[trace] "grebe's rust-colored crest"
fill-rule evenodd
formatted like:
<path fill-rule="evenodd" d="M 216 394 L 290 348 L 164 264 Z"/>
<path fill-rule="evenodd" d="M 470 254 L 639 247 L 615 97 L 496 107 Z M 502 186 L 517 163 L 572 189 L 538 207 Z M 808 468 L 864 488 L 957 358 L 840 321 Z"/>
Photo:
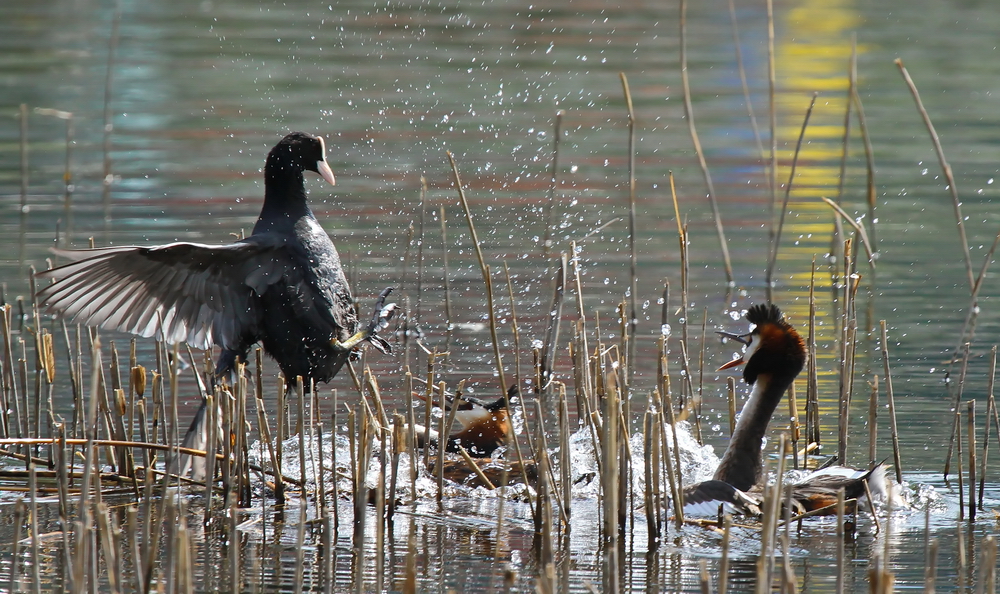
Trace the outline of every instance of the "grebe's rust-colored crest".
<path fill-rule="evenodd" d="M 750 333 L 739 336 L 727 333 L 720 334 L 739 341 L 746 345 L 746 351 L 740 356 L 719 368 L 727 369 L 746 362 L 743 376 L 748 385 L 753 385 L 761 373 L 786 378 L 795 378 L 805 365 L 806 351 L 803 340 L 793 326 L 785 320 L 779 308 L 772 304 L 759 304 L 749 307 L 745 318 L 756 326 Z"/>

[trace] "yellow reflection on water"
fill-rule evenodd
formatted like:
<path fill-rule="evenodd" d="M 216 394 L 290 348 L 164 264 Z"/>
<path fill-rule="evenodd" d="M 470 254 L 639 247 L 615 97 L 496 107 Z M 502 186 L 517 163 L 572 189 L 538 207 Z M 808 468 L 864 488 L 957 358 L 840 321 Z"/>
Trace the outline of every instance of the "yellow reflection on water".
<path fill-rule="evenodd" d="M 830 290 L 831 274 L 827 261 L 834 229 L 833 213 L 820 197 L 837 198 L 843 145 L 845 114 L 848 106 L 849 74 L 852 49 L 852 33 L 862 22 L 854 1 L 805 0 L 787 10 L 776 13 L 775 33 L 776 105 L 777 116 L 779 207 L 789 176 L 795 148 L 807 109 L 814 93 L 818 93 L 801 148 L 789 201 L 775 275 L 777 281 L 776 300 L 805 335 L 808 330 L 808 291 L 813 259 L 817 262 L 815 299 L 817 303 L 816 339 L 820 386 L 821 417 L 826 423 L 836 424 L 837 398 L 837 360 L 833 296 Z M 804 373 L 798 386 L 800 415 L 804 412 L 805 378 Z M 851 138 L 854 151 L 862 150 L 859 139 Z M 843 196 L 850 205 L 864 197 Z M 852 138 L 857 131 L 856 119 L 852 117 Z M 862 263 L 858 270 L 867 275 L 868 269 Z M 860 45 L 856 50 L 860 54 L 866 50 Z"/>

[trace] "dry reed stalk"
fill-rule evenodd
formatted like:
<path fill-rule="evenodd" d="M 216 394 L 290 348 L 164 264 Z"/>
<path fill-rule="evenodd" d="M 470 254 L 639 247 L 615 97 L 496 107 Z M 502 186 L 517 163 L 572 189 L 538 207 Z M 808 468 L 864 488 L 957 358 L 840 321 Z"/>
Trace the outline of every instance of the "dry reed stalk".
<path fill-rule="evenodd" d="M 754 588 L 755 594 L 763 594 L 771 592 L 771 579 L 770 564 L 772 556 L 770 550 L 771 536 L 774 531 L 771 527 L 771 522 L 780 506 L 778 498 L 774 496 L 773 485 L 764 485 L 763 488 L 761 509 L 762 513 L 760 533 L 760 551 L 755 562 L 755 581 Z M 763 476 L 768 476 L 768 462 L 765 458 Z M 780 478 L 780 472 L 776 476 Z"/>
<path fill-rule="evenodd" d="M 511 322 L 511 330 L 514 342 L 514 371 L 515 385 L 520 385 L 522 376 L 521 374 L 520 359 L 521 352 L 520 345 L 520 334 L 517 319 L 518 319 L 512 279 L 506 260 L 502 261 L 510 306 Z"/>
<path fill-rule="evenodd" d="M 210 430 L 210 434 L 214 434 L 214 441 L 210 440 L 206 448 L 208 457 L 214 459 L 220 454 L 219 460 L 216 464 L 223 497 L 223 509 L 227 509 L 234 489 L 234 472 L 235 452 L 233 447 L 234 435 L 233 430 L 234 396 L 232 392 L 237 386 L 222 386 L 216 390 L 215 403 L 216 409 L 214 413 L 214 429 Z M 215 482 L 216 474 L 205 476 L 206 486 L 210 488 Z M 237 363 L 236 375 L 242 373 L 241 363 Z"/>
<path fill-rule="evenodd" d="M 682 480 L 679 440 L 677 436 L 677 428 L 674 417 L 672 397 L 668 390 L 664 395 L 663 406 L 660 407 L 660 422 L 664 454 L 663 458 L 666 463 L 669 486 L 674 507 L 675 525 L 679 531 L 684 521 L 683 511 Z M 673 448 L 669 447 L 666 440 L 665 429 L 668 423 L 670 425 L 673 443 Z M 673 453 L 673 460 L 669 457 Z M 664 409 L 666 413 L 664 418 Z"/>
<path fill-rule="evenodd" d="M 995 252 L 1000 244 L 1000 233 L 997 234 L 990 248 L 984 256 L 984 259 L 970 297 L 970 302 L 963 328 L 959 336 L 959 341 L 953 351 L 951 364 L 961 349 L 961 345 L 965 342 L 972 342 L 975 335 L 976 324 L 980 310 L 978 299 L 979 292 L 982 286 L 987 271 L 990 265 L 993 261 Z"/>
<path fill-rule="evenodd" d="M 404 368 L 404 383 L 406 410 L 406 422 L 405 449 L 408 453 L 407 458 L 409 469 L 411 502 L 415 504 L 417 497 L 416 485 L 417 473 L 417 464 L 416 466 L 417 453 L 416 418 L 413 397 L 414 395 L 413 376 L 408 366 Z"/>
<path fill-rule="evenodd" d="M 431 429 L 433 393 L 435 385 L 434 381 L 435 369 L 435 361 L 438 354 L 436 350 L 428 354 L 427 367 L 427 372 L 425 384 L 425 410 L 424 425 L 423 444 L 430 444 L 430 433 Z M 429 469 L 431 466 L 431 449 L 425 446 L 424 451 L 424 466 Z"/>
<path fill-rule="evenodd" d="M 446 212 L 443 204 L 439 209 L 440 216 L 442 243 L 442 270 L 444 290 L 445 320 L 446 326 L 445 359 L 446 364 L 450 364 L 449 352 L 452 340 L 454 327 L 452 311 L 451 290 L 448 257 L 447 227 L 446 224 Z"/>
<path fill-rule="evenodd" d="M 384 428 L 390 425 L 387 412 L 384 406 L 383 401 L 378 383 L 370 368 L 366 365 L 363 373 L 365 384 L 375 403 L 375 409 L 378 414 L 378 421 Z"/>
<path fill-rule="evenodd" d="M 360 555 L 364 548 L 366 536 L 366 512 L 368 497 L 368 488 L 366 482 L 366 476 L 370 460 L 372 429 L 367 408 L 361 407 L 360 420 L 353 410 L 349 413 L 350 419 L 349 425 L 352 439 L 352 488 L 354 516 L 353 521 L 353 534 L 352 547 L 356 555 Z"/>
<path fill-rule="evenodd" d="M 443 509 L 444 465 L 445 452 L 448 434 L 448 431 L 451 425 L 449 421 L 453 422 L 455 417 L 445 414 L 444 406 L 446 390 L 445 387 L 445 382 L 441 381 L 438 386 L 438 391 L 440 398 L 442 414 L 439 420 L 438 429 L 437 458 L 434 470 L 434 475 L 437 481 L 437 488 L 436 499 L 438 504 L 439 510 Z M 453 411 L 456 411 L 460 403 L 460 397 L 456 395 L 453 405 Z"/>
<path fill-rule="evenodd" d="M 486 290 L 486 296 L 495 361 L 502 393 L 506 393 L 507 389 L 497 331 L 496 313 L 494 307 L 493 290 L 490 271 L 490 267 L 486 264 L 482 253 L 482 249 L 473 223 L 472 214 L 462 185 L 457 166 L 452 153 L 448 150 L 447 155 L 452 168 L 454 180 L 468 225 L 470 234 L 480 266 Z"/>
<path fill-rule="evenodd" d="M 965 382 L 969 359 L 970 343 L 963 344 L 962 362 L 958 384 L 955 390 L 955 396 L 952 402 L 951 410 L 957 412 L 963 395 Z M 955 446 L 956 439 L 960 439 L 958 426 L 959 420 L 958 416 L 953 416 L 953 424 L 949 440 L 949 444 L 943 473 L 945 482 L 947 483 L 950 472 L 951 461 Z"/>
<path fill-rule="evenodd" d="M 561 324 L 563 299 L 567 282 L 568 266 L 568 259 L 565 253 L 559 258 L 559 265 L 553 283 L 553 296 L 549 311 L 544 340 L 539 358 L 541 369 L 542 383 L 539 389 L 547 390 L 553 375 L 555 354 L 557 349 Z M 520 380 L 520 373 L 515 376 Z"/>
<path fill-rule="evenodd" d="M 879 377 L 876 373 L 870 383 L 871 389 L 869 397 L 868 424 L 868 438 L 869 442 L 868 459 L 869 466 L 873 464 L 877 461 L 877 442 L 878 408 Z"/>
<path fill-rule="evenodd" d="M 418 242 L 417 256 L 416 305 L 412 319 L 414 336 L 419 338 L 420 326 L 422 319 L 422 299 L 424 276 L 424 246 L 426 242 L 425 226 L 427 203 L 428 184 L 425 176 L 421 175 L 420 180 L 419 207 L 419 225 L 417 234 Z M 407 336 L 404 348 L 404 365 L 409 365 L 410 337 L 411 328 L 409 328 L 411 321 L 408 315 L 406 323 L 406 332 Z"/>
<path fill-rule="evenodd" d="M 799 457 L 797 445 L 800 433 L 795 385 L 793 383 L 786 392 L 789 406 L 789 439 L 791 443 L 792 456 L 793 460 L 793 469 L 799 469 Z M 783 451 L 781 455 L 786 455 Z"/>
<path fill-rule="evenodd" d="M 564 531 L 568 533 L 570 524 L 572 495 L 572 477 L 570 463 L 570 442 L 569 409 L 565 384 L 559 383 L 559 463 L 560 477 L 559 484 L 562 489 L 562 509 L 561 514 L 565 521 L 563 525 Z M 522 470 L 524 465 L 522 461 Z"/>
<path fill-rule="evenodd" d="M 168 431 L 169 439 L 168 443 L 173 444 L 180 444 L 179 433 L 178 406 L 179 398 L 179 389 L 178 385 L 179 377 L 179 366 L 180 362 L 179 353 L 179 344 L 174 344 L 169 357 L 168 362 L 170 394 L 171 405 Z M 171 454 L 170 459 L 177 460 L 177 454 Z"/>
<path fill-rule="evenodd" d="M 603 459 L 601 479 L 603 510 L 603 517 L 602 536 L 609 549 L 617 547 L 618 537 L 617 522 L 620 502 L 618 498 L 619 493 L 618 488 L 619 473 L 618 444 L 620 427 L 619 422 L 618 399 L 620 394 L 616 388 L 606 389 L 602 399 L 604 406 L 602 412 L 603 424 L 601 433 L 602 437 L 600 454 Z M 598 363 L 600 369 L 604 368 Z M 616 576 L 616 571 L 611 573 Z"/>
<path fill-rule="evenodd" d="M 561 129 L 562 119 L 565 114 L 565 110 L 557 109 L 555 117 L 553 141 L 552 162 L 550 172 L 550 182 L 542 219 L 545 225 L 542 241 L 543 257 L 547 267 L 549 263 L 549 254 L 553 243 L 551 237 L 552 224 L 551 215 L 559 182 L 558 177 L 558 161 L 561 136 Z"/>
<path fill-rule="evenodd" d="M 848 222 L 856 232 L 861 241 L 867 255 L 870 268 L 874 271 L 875 267 L 876 254 L 870 241 L 866 230 L 841 208 L 838 204 L 826 197 L 820 197 L 839 217 Z M 845 274 L 845 280 L 848 275 Z"/>
<path fill-rule="evenodd" d="M 693 110 L 687 64 L 687 45 L 686 22 L 687 0 L 681 0 L 679 7 L 680 45 L 680 69 L 684 99 L 685 118 L 688 124 L 688 128 L 704 179 L 723 258 L 723 263 L 727 278 L 727 283 L 730 287 L 735 285 L 735 281 L 726 237 L 723 226 L 712 179 L 696 128 Z"/>
<path fill-rule="evenodd" d="M 707 341 L 708 309 L 706 306 L 703 311 L 698 368 L 698 385 L 696 393 L 696 405 L 694 410 L 699 438 L 701 434 L 701 423 L 704 387 L 704 377 L 705 365 L 707 354 Z"/>
<path fill-rule="evenodd" d="M 975 423 L 976 417 L 975 404 L 975 400 L 969 400 L 967 403 L 967 427 L 968 451 L 968 473 L 969 497 L 968 506 L 970 523 L 975 521 L 977 505 L 976 492 L 976 446 Z"/>
<path fill-rule="evenodd" d="M 58 442 L 54 450 L 54 460 L 57 476 L 56 480 L 58 488 L 58 504 L 61 538 L 61 552 L 64 562 L 60 564 L 60 571 L 64 582 L 72 591 L 71 575 L 68 571 L 71 557 L 70 539 L 72 526 L 69 520 L 69 508 L 70 510 L 68 467 L 66 459 L 67 451 L 65 441 L 65 425 L 57 424 L 55 428 L 56 437 Z M 140 559 L 136 555 L 133 559 Z"/>
<path fill-rule="evenodd" d="M 682 340 L 679 344 L 681 352 L 681 366 L 682 370 L 681 387 L 681 391 L 682 395 L 687 395 L 687 398 L 682 398 L 681 420 L 685 420 L 690 415 L 694 414 L 694 420 L 692 424 L 694 426 L 695 438 L 699 444 L 703 444 L 700 425 L 700 420 L 697 415 L 697 410 L 700 403 L 696 398 L 691 381 L 692 372 L 691 371 L 686 342 Z"/>
<path fill-rule="evenodd" d="M 277 391 L 277 410 L 275 444 L 275 453 L 276 465 L 274 469 L 277 473 L 282 473 L 284 441 L 289 434 L 287 403 L 289 392 L 286 388 L 285 379 L 279 373 Z M 283 499 L 278 501 L 283 503 Z"/>
<path fill-rule="evenodd" d="M 30 419 L 31 409 L 29 403 L 29 395 L 27 379 L 28 378 L 27 359 L 25 341 L 20 337 L 17 342 L 19 346 L 21 355 L 18 361 L 19 384 L 21 400 L 15 409 L 15 413 L 18 417 L 20 428 L 20 434 L 26 436 L 32 436 L 31 430 Z M 23 317 L 18 316 L 21 321 Z"/>
<path fill-rule="evenodd" d="M 500 484 L 501 493 L 498 498 L 497 517 L 497 524 L 495 530 L 495 543 L 493 552 L 494 562 L 499 562 L 501 553 L 502 533 L 505 509 L 506 494 L 508 482 L 508 470 L 504 469 L 501 475 L 501 486 Z"/>
<path fill-rule="evenodd" d="M 845 333 L 846 339 L 841 353 L 845 353 L 841 367 L 841 388 L 839 404 L 838 427 L 838 458 L 840 462 L 846 464 L 846 455 L 849 435 L 851 396 L 850 387 L 852 375 L 851 371 L 853 364 L 851 357 L 856 338 L 856 327 L 855 322 L 852 318 L 847 324 Z"/>
<path fill-rule="evenodd" d="M 781 209 L 778 216 L 778 222 L 770 248 L 768 263 L 765 272 L 765 279 L 768 301 L 773 301 L 773 275 L 779 249 L 786 214 L 802 144 L 811 114 L 813 110 L 818 93 L 814 92 L 804 118 L 793 154 L 788 180 L 786 184 Z"/>
<path fill-rule="evenodd" d="M 635 166 L 635 116 L 631 94 L 627 78 L 624 72 L 618 72 L 621 81 L 628 115 L 628 177 L 629 199 L 629 213 L 628 228 L 630 265 L 629 272 L 629 306 L 627 330 L 627 334 L 623 334 L 622 339 L 630 338 L 629 349 L 625 351 L 627 355 L 626 386 L 630 386 L 634 375 L 635 343 L 635 337 L 638 321 L 637 295 L 638 291 L 637 268 L 637 254 L 635 242 L 636 232 L 636 189 Z"/>
<path fill-rule="evenodd" d="M 721 557 L 719 566 L 718 583 L 718 590 L 719 594 L 726 594 L 728 589 L 729 558 L 732 526 L 732 516 L 726 513 L 723 520 L 723 532 L 721 546 Z"/>
<path fill-rule="evenodd" d="M 678 231 L 679 250 L 681 265 L 681 304 L 680 309 L 682 318 L 681 329 L 681 340 L 686 345 L 688 341 L 687 328 L 688 312 L 687 308 L 688 304 L 688 255 L 687 251 L 688 243 L 686 228 L 681 219 L 674 180 L 673 172 L 669 171 L 668 176 L 672 199 Z"/>
<path fill-rule="evenodd" d="M 659 462 L 659 453 L 656 447 L 657 440 L 655 423 L 656 415 L 648 406 L 643 418 L 643 446 L 645 454 L 644 459 L 644 506 L 646 515 L 648 548 L 653 551 L 660 536 L 661 530 L 658 495 L 656 488 L 659 482 L 657 474 Z"/>
<path fill-rule="evenodd" d="M 796 584 L 795 574 L 791 564 L 790 545 L 790 521 L 792 506 L 792 485 L 790 484 L 785 487 L 785 501 L 783 512 L 785 523 L 785 531 L 780 535 L 781 543 L 782 561 L 781 584 L 781 592 L 789 594 L 793 594 L 797 591 Z"/>
<path fill-rule="evenodd" d="M 574 240 L 571 244 L 571 260 L 573 267 L 577 306 L 577 319 L 576 334 L 579 345 L 576 351 L 583 361 L 576 361 L 575 365 L 582 373 L 577 384 L 578 390 L 582 388 L 582 399 L 585 405 L 584 409 L 589 417 L 591 411 L 595 409 L 593 398 L 593 384 L 589 365 L 586 360 L 589 355 L 589 350 L 586 327 L 586 316 L 584 307 L 580 265 L 580 253 Z"/>
<path fill-rule="evenodd" d="M 401 269 L 399 275 L 401 290 L 401 295 L 404 299 L 408 299 L 411 288 L 409 284 L 410 280 L 410 263 L 413 256 L 411 252 L 414 242 L 415 235 L 420 255 L 422 256 L 423 224 L 425 191 L 425 187 L 422 183 L 420 198 L 418 205 L 418 210 L 420 214 L 420 224 L 419 231 L 415 228 L 412 219 L 409 222 L 406 229 L 406 237 L 403 257 L 400 262 Z M 407 336 L 408 332 L 404 331 L 404 351 L 407 347 Z M 422 271 L 422 263 L 418 256 L 418 267 Z M 408 308 L 403 311 L 412 311 Z M 406 323 L 404 320 L 404 328 Z"/>
<path fill-rule="evenodd" d="M 897 58 L 894 62 L 897 66 L 913 97 L 918 111 L 927 128 L 950 192 L 956 221 L 956 225 L 963 253 L 970 290 L 975 291 L 975 283 L 970 252 L 965 230 L 964 219 L 961 210 L 961 202 L 951 167 L 946 158 L 939 138 L 928 113 L 924 107 L 918 91 L 901 59 Z"/>
<path fill-rule="evenodd" d="M 256 399 L 256 406 L 258 418 L 258 432 L 261 442 L 266 446 L 271 464 L 276 478 L 274 489 L 276 504 L 280 506 L 285 503 L 284 484 L 282 477 L 280 461 L 280 422 L 278 427 L 279 433 L 279 440 L 276 448 L 271 438 L 266 414 L 266 410 L 262 395 L 262 360 L 261 351 L 258 347 L 255 352 L 256 358 L 256 378 L 257 382 Z M 280 406 L 282 398 L 278 397 Z"/>
<path fill-rule="evenodd" d="M 552 488 L 550 463 L 547 447 L 544 447 L 544 428 L 540 422 L 536 426 L 538 440 L 540 444 L 539 455 L 536 461 L 538 468 L 538 478 L 536 482 L 537 493 L 536 536 L 540 541 L 538 556 L 538 562 L 541 567 L 545 568 L 553 563 L 554 556 L 553 549 L 553 529 L 552 522 L 553 518 L 552 497 L 556 494 Z M 541 418 L 541 405 L 536 401 L 536 412 Z M 548 580 L 543 580 L 544 586 L 549 587 Z M 550 586 L 550 591 L 555 591 Z"/>
<path fill-rule="evenodd" d="M 954 410 L 954 422 L 956 442 L 957 477 L 959 497 L 959 520 L 964 520 L 964 515 L 965 497 L 964 490 L 962 452 L 962 432 L 960 420 L 961 420 L 961 412 L 960 408 L 956 406 Z"/>
<path fill-rule="evenodd" d="M 979 478 L 979 488 L 978 499 L 980 508 L 982 511 L 986 476 L 986 471 L 988 459 L 989 443 L 991 431 L 991 420 L 998 420 L 994 392 L 996 372 L 997 352 L 997 347 L 995 344 L 991 350 L 987 392 L 988 396 L 986 416 L 984 424 L 984 435 L 980 465 Z M 1000 438 L 1000 431 L 998 431 L 998 438 Z M 1000 423 L 997 423 L 999 430 L 1000 428 Z"/>
<path fill-rule="evenodd" d="M 521 386 L 520 351 L 520 334 L 517 321 L 516 304 L 510 273 L 506 262 L 503 262 L 507 283 L 508 295 L 510 303 L 511 327 L 514 341 L 515 381 L 517 386 Z M 524 457 L 519 442 L 513 434 L 509 440 L 513 443 L 517 459 L 520 466 L 523 480 L 525 484 L 530 484 Z M 530 455 L 533 459 L 537 459 L 537 451 L 531 436 L 531 431 L 524 427 Z M 525 399 L 522 394 L 518 401 L 525 424 L 527 424 L 528 417 L 525 404 Z M 504 391 L 502 396 L 506 410 L 511 411 L 511 404 L 508 392 Z M 538 415 L 539 423 L 543 417 Z M 536 389 L 542 384 L 536 383 Z"/>
<path fill-rule="evenodd" d="M 392 428 L 391 477 L 389 489 L 389 495 L 387 500 L 386 521 L 391 523 L 395 512 L 396 493 L 399 470 L 400 455 L 409 448 L 405 439 L 405 417 L 401 414 L 395 413 Z"/>
<path fill-rule="evenodd" d="M 150 431 L 150 436 L 152 441 L 159 440 L 160 443 L 167 443 L 165 422 L 164 385 L 164 375 L 154 371 L 151 394 L 152 406 L 152 415 Z M 154 456 L 146 466 L 152 467 L 157 462 Z M 81 430 L 82 432 L 83 422 L 81 417 Z"/>
<path fill-rule="evenodd" d="M 855 293 L 852 289 L 852 280 L 856 278 L 854 274 L 854 262 L 851 239 L 846 239 L 844 252 L 845 258 L 844 264 L 843 307 L 841 318 L 841 340 L 839 346 L 839 375 L 838 448 L 838 457 L 841 463 L 846 463 L 846 452 L 849 433 L 849 416 L 853 387 L 853 373 L 855 345 L 857 326 L 854 299 Z"/>
<path fill-rule="evenodd" d="M 903 481 L 902 476 L 898 431 L 896 418 L 894 394 L 889 362 L 889 355 L 886 325 L 885 319 L 880 321 L 881 337 L 881 346 L 883 363 L 885 387 L 889 409 L 889 418 L 893 449 L 895 472 L 897 484 L 902 484 Z"/>
<path fill-rule="evenodd" d="M 877 515 L 873 497 L 870 488 L 869 482 L 867 479 L 862 482 L 864 489 L 865 496 L 868 500 L 871 511 L 872 519 L 875 526 L 875 532 L 880 533 L 882 529 Z M 854 508 L 855 518 L 858 510 L 858 502 L 855 500 Z M 890 552 L 887 550 L 886 555 Z M 887 525 L 887 533 L 889 527 Z M 891 510 L 891 505 L 889 509 Z"/>
<path fill-rule="evenodd" d="M 247 419 L 247 405 L 249 389 L 249 379 L 244 372 L 246 364 L 241 364 L 237 382 L 236 407 L 236 415 L 232 431 L 235 435 L 235 450 L 238 454 L 237 463 L 237 474 L 241 485 L 238 500 L 241 507 L 249 507 L 251 503 L 251 483 L 249 459 L 249 445 L 246 440 L 250 430 L 250 425 Z"/>
<path fill-rule="evenodd" d="M 464 447 L 458 444 L 457 449 L 459 454 L 469 469 L 473 471 L 479 479 L 488 490 L 496 490 L 498 487 L 492 483 L 479 466 Z"/>
<path fill-rule="evenodd" d="M 217 403 L 221 397 L 221 390 L 217 385 L 212 394 L 205 394 L 206 404 L 206 428 L 207 434 L 206 451 L 214 453 L 219 441 L 217 416 L 219 412 Z M 206 460 L 203 525 L 209 526 L 212 515 L 212 496 L 215 473 L 215 455 L 207 455 Z"/>
<path fill-rule="evenodd" d="M 775 559 L 778 549 L 777 543 L 778 529 L 783 511 L 782 501 L 786 488 L 784 477 L 786 470 L 788 443 L 788 434 L 783 432 L 779 437 L 776 478 L 771 494 L 774 501 L 774 506 L 771 510 L 771 518 L 767 520 L 770 533 L 770 549 L 768 573 L 773 576 Z"/>
<path fill-rule="evenodd" d="M 325 439 L 323 434 L 324 428 L 324 424 L 320 421 L 314 425 L 318 451 L 318 461 L 316 456 L 312 456 L 316 466 L 314 470 L 316 478 L 317 488 L 316 517 L 322 521 L 328 516 L 328 510 L 326 498 L 325 471 L 324 463 L 325 459 Z M 315 403 L 314 410 L 319 411 L 317 391 L 314 390 L 313 394 L 315 399 Z M 332 473 L 336 476 L 335 468 Z M 334 449 L 336 444 L 334 439 Z"/>

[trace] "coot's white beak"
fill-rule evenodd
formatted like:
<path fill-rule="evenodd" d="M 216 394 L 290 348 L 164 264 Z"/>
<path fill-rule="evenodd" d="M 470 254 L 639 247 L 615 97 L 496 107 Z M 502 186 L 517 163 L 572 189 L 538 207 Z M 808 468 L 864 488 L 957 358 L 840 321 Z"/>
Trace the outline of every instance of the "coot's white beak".
<path fill-rule="evenodd" d="M 331 169 L 325 160 L 321 160 L 317 162 L 317 170 L 320 175 L 331 185 L 335 185 L 335 178 L 333 173 Z"/>
<path fill-rule="evenodd" d="M 325 160 L 325 142 L 323 138 L 319 136 L 319 140 L 321 145 L 321 154 L 322 158 L 317 162 L 317 172 L 331 185 L 335 185 L 335 180 L 333 172 Z"/>

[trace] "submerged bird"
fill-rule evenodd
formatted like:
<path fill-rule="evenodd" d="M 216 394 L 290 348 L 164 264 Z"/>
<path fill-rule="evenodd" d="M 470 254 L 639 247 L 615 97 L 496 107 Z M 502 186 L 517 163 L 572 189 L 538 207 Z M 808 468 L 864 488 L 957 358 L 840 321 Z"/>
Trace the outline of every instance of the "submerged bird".
<path fill-rule="evenodd" d="M 837 513 L 833 506 L 837 503 L 839 490 L 843 487 L 845 502 L 852 500 L 861 501 L 867 497 L 864 483 L 868 483 L 868 491 L 875 497 L 885 498 L 890 492 L 885 480 L 885 469 L 881 462 L 874 465 L 869 470 L 862 470 L 841 466 L 834 466 L 816 471 L 804 477 L 798 482 L 793 484 L 792 493 L 793 503 L 795 514 L 827 509 L 822 515 L 831 515 Z M 848 503 L 846 509 L 849 513 L 853 507 Z"/>
<path fill-rule="evenodd" d="M 500 447 L 505 446 L 512 429 L 508 407 L 508 403 L 519 397 L 520 392 L 517 386 L 512 386 L 508 389 L 506 397 L 501 397 L 491 402 L 487 402 L 471 396 L 462 396 L 454 416 L 460 427 L 449 432 L 445 451 L 458 452 L 459 445 L 474 457 L 489 457 Z M 431 430 L 430 435 L 430 443 L 437 445 L 439 437 L 437 431 Z M 420 439 L 423 439 L 423 427 L 414 427 Z M 443 408 L 448 412 L 454 404 L 448 401 Z M 419 398 L 426 398 L 418 394 Z"/>
<path fill-rule="evenodd" d="M 750 333 L 742 335 L 719 332 L 725 337 L 745 344 L 744 353 L 720 367 L 720 371 L 744 364 L 743 379 L 753 389 L 742 411 L 728 446 L 711 480 L 686 487 L 683 492 L 685 514 L 716 515 L 720 504 L 727 505 L 730 510 L 749 515 L 759 515 L 759 502 L 746 492 L 758 485 L 762 477 L 762 442 L 770 420 L 783 395 L 803 368 L 806 360 L 806 348 L 800 335 L 784 318 L 779 308 L 772 304 L 758 304 L 749 308 L 745 318 L 755 326 Z M 869 479 L 874 494 L 879 465 L 867 472 L 848 478 L 832 479 L 816 473 L 792 488 L 798 511 L 810 511 L 823 506 L 818 504 L 821 500 L 828 502 L 831 485 L 834 501 L 840 485 L 846 487 L 849 499 L 852 493 L 864 493 L 864 481 Z"/>
<path fill-rule="evenodd" d="M 392 314 L 395 305 L 382 307 L 389 288 L 382 295 L 371 323 L 359 325 L 352 295 L 334 245 L 307 205 L 303 171 L 315 172 L 332 185 L 336 180 L 326 160 L 324 139 L 304 132 L 292 132 L 269 151 L 264 168 L 265 192 L 262 209 L 250 237 L 226 245 L 208 245 L 182 242 L 150 247 L 123 246 L 83 250 L 52 250 L 72 262 L 37 274 L 39 278 L 55 281 L 36 292 L 37 303 L 48 311 L 77 322 L 159 339 L 169 343 L 185 342 L 199 349 L 221 348 L 212 379 L 221 380 L 235 370 L 237 360 L 246 361 L 251 347 L 258 342 L 278 364 L 289 386 L 301 375 L 305 384 L 330 381 L 348 360 L 354 348 L 367 340 L 384 352 L 389 345 L 375 334 Z M 188 444 L 206 410 L 204 401 L 186 440 Z"/>

